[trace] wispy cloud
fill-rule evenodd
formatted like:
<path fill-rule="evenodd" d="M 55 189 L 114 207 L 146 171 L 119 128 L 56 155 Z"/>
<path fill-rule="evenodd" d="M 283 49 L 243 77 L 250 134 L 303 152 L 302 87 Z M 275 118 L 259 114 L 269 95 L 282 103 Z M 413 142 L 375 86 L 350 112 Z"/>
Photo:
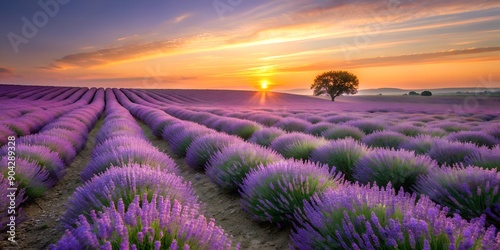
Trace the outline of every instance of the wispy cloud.
<path fill-rule="evenodd" d="M 19 77 L 19 76 L 15 74 L 15 69 L 9 68 L 0 67 L 0 79 L 5 79 L 10 78 Z"/>
<path fill-rule="evenodd" d="M 284 67 L 276 70 L 280 72 L 290 72 L 313 71 L 325 70 L 335 68 L 353 68 L 376 67 L 412 64 L 420 64 L 444 62 L 458 60 L 475 60 L 463 57 L 460 56 L 479 54 L 496 52 L 500 51 L 500 47 L 485 47 L 481 48 L 472 48 L 460 50 L 454 50 L 444 51 L 425 53 L 409 54 L 394 56 L 382 57 L 364 58 L 351 60 L 347 63 L 344 61 L 326 61 L 294 67 Z M 500 55 L 488 56 L 489 60 L 500 60 Z"/>

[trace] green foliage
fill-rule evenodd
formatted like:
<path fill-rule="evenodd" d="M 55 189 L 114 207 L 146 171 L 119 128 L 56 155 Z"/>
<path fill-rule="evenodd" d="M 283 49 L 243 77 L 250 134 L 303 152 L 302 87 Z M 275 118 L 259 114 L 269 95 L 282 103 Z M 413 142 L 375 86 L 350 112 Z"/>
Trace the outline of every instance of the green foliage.
<path fill-rule="evenodd" d="M 359 82 L 357 76 L 347 71 L 330 71 L 319 75 L 315 77 L 314 83 L 310 86 L 314 91 L 314 96 L 324 95 L 329 94 L 333 102 L 337 96 L 344 94 L 356 94 L 359 86 Z"/>

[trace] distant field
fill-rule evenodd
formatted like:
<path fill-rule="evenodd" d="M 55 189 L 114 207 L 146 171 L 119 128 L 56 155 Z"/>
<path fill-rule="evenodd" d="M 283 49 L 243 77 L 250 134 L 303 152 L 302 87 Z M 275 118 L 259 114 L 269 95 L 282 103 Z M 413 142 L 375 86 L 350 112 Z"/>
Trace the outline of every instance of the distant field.
<path fill-rule="evenodd" d="M 127 247 L 142 246 L 146 249 L 186 246 L 192 249 L 234 249 L 238 245 L 243 249 L 335 249 L 345 246 L 367 249 L 376 244 L 396 245 L 406 249 L 431 245 L 433 249 L 449 248 L 500 249 L 500 172 L 500 97 L 462 96 L 344 96 L 332 102 L 323 98 L 268 92 L 211 90 L 161 90 L 0 86 L 0 168 L 5 175 L 0 180 L 0 226 L 4 240 L 0 244 L 3 249 L 48 249 L 52 243 L 55 249 L 97 248 L 101 246 Z M 22 209 L 15 221 L 16 246 L 9 242 L 8 187 L 18 187 L 16 206 Z M 12 160 L 16 163 L 15 173 L 9 173 Z"/>

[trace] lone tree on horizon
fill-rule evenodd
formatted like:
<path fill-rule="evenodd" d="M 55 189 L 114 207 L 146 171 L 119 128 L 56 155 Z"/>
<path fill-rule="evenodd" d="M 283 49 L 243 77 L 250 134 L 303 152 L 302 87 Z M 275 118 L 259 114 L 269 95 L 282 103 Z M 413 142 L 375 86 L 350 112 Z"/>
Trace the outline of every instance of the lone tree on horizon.
<path fill-rule="evenodd" d="M 311 89 L 314 89 L 314 96 L 325 95 L 330 95 L 332 101 L 334 101 L 336 97 L 345 94 L 356 94 L 359 86 L 359 82 L 357 76 L 347 71 L 329 71 L 316 76 L 314 82 L 311 86 Z"/>

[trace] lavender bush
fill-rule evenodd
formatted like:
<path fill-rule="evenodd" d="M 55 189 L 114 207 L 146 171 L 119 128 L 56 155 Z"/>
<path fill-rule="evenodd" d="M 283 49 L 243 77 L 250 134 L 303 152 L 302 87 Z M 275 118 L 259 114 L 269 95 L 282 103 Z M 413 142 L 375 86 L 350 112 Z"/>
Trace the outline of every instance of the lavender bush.
<path fill-rule="evenodd" d="M 310 134 L 316 136 L 321 136 L 323 132 L 334 127 L 334 125 L 330 123 L 326 122 L 320 122 L 318 123 L 317 123 L 308 127 L 305 131 L 305 133 Z"/>
<path fill-rule="evenodd" d="M 222 130 L 222 131 L 232 135 L 235 135 L 242 138 L 246 140 L 250 138 L 255 132 L 261 130 L 262 126 L 258 125 L 257 123 L 246 120 L 241 120 L 235 119 L 235 120 L 226 125 Z"/>
<path fill-rule="evenodd" d="M 337 115 L 329 117 L 328 117 L 324 120 L 331 123 L 344 123 L 349 121 L 353 121 L 359 119 L 358 117 L 346 115 Z"/>
<path fill-rule="evenodd" d="M 21 158 L 17 158 L 15 162 L 16 167 L 14 172 L 15 172 L 14 178 L 18 188 L 24 189 L 27 197 L 32 198 L 36 198 L 40 197 L 51 187 L 55 184 L 55 180 L 49 177 L 49 173 L 43 168 L 39 166 L 36 162 L 32 162 Z M 8 165 L 8 161 L 7 157 L 3 157 L 0 161 L 0 171 L 3 176 L 7 177 L 9 170 Z"/>
<path fill-rule="evenodd" d="M 198 204 L 198 198 L 191 186 L 191 183 L 185 181 L 177 175 L 156 170 L 150 167 L 133 164 L 125 166 L 117 167 L 112 167 L 102 174 L 94 177 L 82 186 L 78 187 L 68 202 L 66 213 L 63 215 L 62 220 L 66 227 L 70 228 L 75 225 L 78 217 L 82 215 L 89 218 L 91 210 L 101 211 L 105 207 L 110 207 L 111 203 L 117 204 L 118 200 L 122 199 L 126 208 L 130 204 L 136 195 L 141 195 L 146 194 L 149 201 L 154 193 L 177 200 L 183 204 Z"/>
<path fill-rule="evenodd" d="M 56 244 L 51 246 L 52 250 L 79 249 L 130 249 L 178 249 L 232 249 L 232 236 L 228 236 L 223 229 L 216 225 L 213 219 L 207 220 L 204 216 L 199 214 L 197 205 L 185 205 L 170 197 L 157 197 L 155 193 L 150 200 L 145 194 L 141 199 L 138 194 L 128 206 L 122 199 L 118 200 L 117 205 L 111 204 L 111 208 L 104 208 L 102 213 L 93 211 L 89 217 L 79 216 L 76 229 L 71 231 L 67 230 L 63 237 Z"/>
<path fill-rule="evenodd" d="M 500 146 L 496 146 L 495 148 L 489 149 L 484 147 L 480 148 L 477 152 L 471 155 L 466 156 L 464 160 L 465 165 L 469 165 L 476 166 L 488 169 L 495 169 L 500 170 Z"/>
<path fill-rule="evenodd" d="M 241 186 L 242 208 L 249 213 L 254 220 L 259 221 L 268 221 L 279 225 L 285 223 L 291 219 L 294 211 L 303 207 L 304 201 L 312 197 L 315 193 L 324 191 L 328 188 L 340 185 L 340 175 L 333 176 L 326 165 L 319 165 L 307 162 L 287 161 L 281 161 L 265 166 L 261 166 L 256 169 L 252 169 L 244 180 Z"/>
<path fill-rule="evenodd" d="M 353 180 L 352 176 L 354 168 L 355 163 L 362 157 L 369 152 L 368 148 L 365 145 L 358 142 L 351 138 L 345 139 L 332 141 L 322 146 L 315 149 L 311 154 L 310 159 L 315 162 L 326 164 L 332 169 L 334 168 L 338 171 L 342 172 L 346 180 Z"/>
<path fill-rule="evenodd" d="M 273 140 L 282 135 L 286 133 L 282 130 L 277 128 L 272 127 L 270 128 L 264 128 L 258 131 L 254 132 L 252 136 L 248 141 L 259 145 L 266 146 L 270 146 L 273 141 Z"/>
<path fill-rule="evenodd" d="M 236 137 L 223 134 L 211 134 L 200 137 L 193 141 L 189 147 L 186 154 L 186 161 L 189 166 L 195 169 L 203 169 L 211 156 L 215 154 L 219 151 L 228 146 L 234 144 L 241 143 L 240 139 Z"/>
<path fill-rule="evenodd" d="M 48 148 L 44 146 L 34 145 L 26 145 L 22 144 L 20 145 L 16 145 L 16 160 L 23 159 L 29 162 L 35 163 L 45 170 L 46 170 L 49 175 L 49 177 L 56 181 L 60 179 L 64 176 L 65 172 L 65 165 L 57 153 L 52 151 Z M 4 158 L 3 156 L 7 155 L 7 148 L 0 148 L 0 158 Z"/>
<path fill-rule="evenodd" d="M 408 140 L 408 137 L 399 133 L 390 131 L 378 131 L 380 132 L 375 132 L 364 137 L 362 141 L 364 143 L 369 146 L 373 147 L 382 148 L 400 148 L 400 145 L 404 143 Z"/>
<path fill-rule="evenodd" d="M 427 174 L 438 168 L 437 163 L 425 155 L 415 155 L 413 151 L 385 149 L 374 149 L 356 162 L 354 170 L 353 178 L 363 184 L 370 183 L 375 183 L 380 186 L 387 186 L 390 182 L 396 190 L 403 188 L 406 192 L 410 191 L 419 176 Z"/>
<path fill-rule="evenodd" d="M 347 125 L 339 125 L 335 127 L 327 130 L 322 133 L 322 136 L 326 139 L 336 140 L 337 139 L 342 139 L 350 137 L 354 139 L 359 141 L 360 140 L 365 136 L 365 133 L 359 129 L 355 127 Z"/>
<path fill-rule="evenodd" d="M 471 219 L 486 214 L 487 221 L 498 228 L 500 227 L 500 193 L 498 192 L 500 187 L 500 173 L 495 169 L 485 169 L 471 166 L 469 167 L 454 167 L 456 168 L 445 167 L 432 171 L 426 176 L 422 176 L 418 181 L 416 185 L 416 190 L 421 193 L 427 195 L 436 202 L 450 208 L 452 213 L 456 212 L 466 219 Z"/>
<path fill-rule="evenodd" d="M 399 124 L 394 126 L 389 129 L 392 131 L 397 132 L 404 135 L 414 137 L 419 135 L 423 133 L 424 131 L 423 129 L 412 124 L 402 123 L 404 124 Z"/>
<path fill-rule="evenodd" d="M 52 151 L 57 153 L 62 160 L 67 164 L 69 164 L 73 161 L 77 154 L 72 144 L 63 138 L 59 137 L 51 136 L 40 134 L 30 135 L 21 137 L 18 141 L 18 145 L 22 144 L 31 145 L 35 145 L 44 146 L 48 148 Z"/>
<path fill-rule="evenodd" d="M 427 154 L 434 144 L 438 144 L 443 143 L 444 139 L 443 139 L 432 137 L 428 135 L 417 135 L 419 136 L 407 138 L 409 139 L 408 140 L 400 145 L 400 148 L 412 151 L 415 151 L 416 154 Z"/>
<path fill-rule="evenodd" d="M 490 135 L 480 131 L 460 131 L 462 132 L 453 133 L 449 135 L 448 135 L 447 139 L 451 141 L 458 141 L 466 143 L 472 143 L 477 145 L 478 146 L 486 146 L 491 148 L 492 147 L 496 145 L 498 145 L 498 140 L 494 137 Z"/>
<path fill-rule="evenodd" d="M 324 140 L 313 136 L 301 133 L 293 132 L 294 133 L 285 134 L 275 139 L 272 143 L 270 147 L 285 157 L 290 158 L 306 160 L 309 158 L 312 151 L 326 143 Z"/>
<path fill-rule="evenodd" d="M 242 181 L 251 170 L 256 168 L 261 165 L 264 166 L 284 159 L 271 150 L 259 146 L 243 143 L 241 144 L 237 144 L 233 146 L 225 148 L 211 157 L 206 168 L 206 174 L 215 184 L 227 190 L 233 191 L 237 191 Z"/>
<path fill-rule="evenodd" d="M 194 127 L 187 127 L 184 129 L 173 135 L 169 136 L 171 138 L 169 142 L 172 151 L 179 156 L 184 157 L 186 156 L 187 150 L 194 140 L 202 136 L 215 133 L 215 131 L 202 126 L 196 126 Z"/>
<path fill-rule="evenodd" d="M 381 122 L 373 120 L 364 119 L 362 120 L 357 120 L 351 121 L 344 123 L 347 125 L 356 127 L 363 131 L 366 134 L 370 134 L 376 131 L 380 131 L 384 130 L 385 126 L 381 124 Z"/>
<path fill-rule="evenodd" d="M 448 141 L 442 141 L 442 142 L 434 144 L 429 151 L 428 154 L 431 158 L 435 160 L 441 165 L 452 165 L 463 162 L 467 156 L 470 156 L 478 153 L 479 149 L 477 146 L 471 143 L 452 142 Z"/>
<path fill-rule="evenodd" d="M 498 249 L 500 244 L 494 228 L 484 229 L 484 220 L 474 220 L 469 223 L 458 216 L 451 218 L 446 217 L 447 211 L 434 204 L 425 196 L 420 197 L 417 202 L 416 197 L 400 191 L 397 195 L 391 187 L 383 188 L 379 190 L 378 187 L 362 187 L 357 185 L 341 187 L 313 196 L 311 203 L 305 203 L 303 211 L 298 210 L 295 215 L 296 221 L 291 237 L 292 243 L 296 249 Z"/>
<path fill-rule="evenodd" d="M 273 126 L 289 132 L 302 132 L 306 130 L 306 129 L 312 124 L 308 122 L 301 119 L 290 117 L 285 117 L 287 118 L 283 118 L 278 122 L 273 125 Z"/>

